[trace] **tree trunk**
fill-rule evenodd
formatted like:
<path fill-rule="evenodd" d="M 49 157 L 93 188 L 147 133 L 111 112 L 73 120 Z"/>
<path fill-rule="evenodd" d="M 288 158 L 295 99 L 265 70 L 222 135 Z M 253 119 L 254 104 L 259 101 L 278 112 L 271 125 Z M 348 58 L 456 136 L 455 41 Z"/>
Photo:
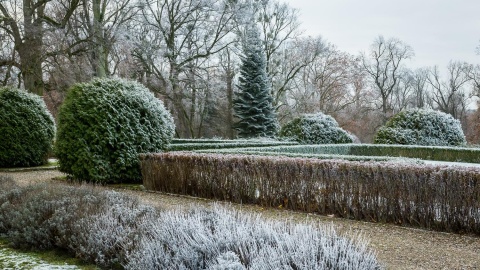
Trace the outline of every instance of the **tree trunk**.
<path fill-rule="evenodd" d="M 187 116 L 184 107 L 182 103 L 183 99 L 183 94 L 179 84 L 179 72 L 176 63 L 170 62 L 170 69 L 169 80 L 171 84 L 171 88 L 172 92 L 174 109 L 175 109 L 177 118 L 176 127 L 176 135 L 182 138 L 189 137 L 188 130 L 188 124 L 186 121 Z"/>
<path fill-rule="evenodd" d="M 104 46 L 104 34 L 102 22 L 104 13 L 102 6 L 102 0 L 92 0 L 93 16 L 93 34 L 92 55 L 93 67 L 95 72 L 95 76 L 100 77 L 107 77 L 107 68 L 106 66 L 107 62 L 107 58 Z"/>
<path fill-rule="evenodd" d="M 43 26 L 41 21 L 35 19 L 35 10 L 31 8 L 31 3 L 29 4 L 24 3 L 24 8 L 23 12 L 24 18 L 24 38 L 23 42 L 17 45 L 19 55 L 22 74 L 25 89 L 30 92 L 43 97 L 44 87 L 42 67 L 43 43 Z M 43 15 L 43 8 L 39 7 L 37 11 L 37 16 Z"/>
<path fill-rule="evenodd" d="M 233 96 L 234 92 L 233 85 L 234 72 L 232 68 L 232 64 L 231 59 L 230 52 L 227 48 L 227 64 L 225 72 L 226 74 L 226 80 L 227 100 L 228 104 L 227 105 L 227 134 L 228 138 L 233 139 L 234 137 L 234 131 L 233 127 L 234 123 L 233 114 Z"/>
<path fill-rule="evenodd" d="M 42 69 L 41 44 L 33 42 L 30 46 L 26 45 L 29 43 L 25 42 L 19 50 L 18 50 L 21 62 L 22 77 L 24 82 L 24 86 L 27 91 L 38 95 L 43 97 L 44 91 L 44 85 Z"/>

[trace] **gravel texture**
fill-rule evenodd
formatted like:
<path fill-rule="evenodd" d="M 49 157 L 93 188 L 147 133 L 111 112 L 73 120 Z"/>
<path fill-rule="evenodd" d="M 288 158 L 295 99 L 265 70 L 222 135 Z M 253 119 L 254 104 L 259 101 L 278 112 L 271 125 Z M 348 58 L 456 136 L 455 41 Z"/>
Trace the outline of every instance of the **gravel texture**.
<path fill-rule="evenodd" d="M 388 224 L 370 223 L 289 211 L 280 209 L 264 208 L 258 206 L 233 204 L 222 202 L 246 213 L 258 213 L 268 219 L 283 220 L 298 222 L 307 222 L 317 224 L 332 224 L 340 234 L 359 234 L 370 242 L 370 247 L 376 251 L 379 261 L 389 269 L 480 269 L 480 237 L 437 232 L 403 227 Z M 164 208 L 206 206 L 213 205 L 214 201 L 185 196 L 128 190 L 115 189 L 136 196 L 146 203 Z M 47 171 L 13 172 L 0 172 L 0 174 L 10 175 L 21 185 L 50 181 L 55 177 L 64 176 L 60 172 L 53 170 Z"/>

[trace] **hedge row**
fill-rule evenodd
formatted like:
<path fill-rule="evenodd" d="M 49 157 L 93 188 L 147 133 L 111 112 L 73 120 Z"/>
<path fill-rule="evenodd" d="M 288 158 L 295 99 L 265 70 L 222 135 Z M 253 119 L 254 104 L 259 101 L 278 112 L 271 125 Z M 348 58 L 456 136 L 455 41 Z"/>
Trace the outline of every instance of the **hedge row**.
<path fill-rule="evenodd" d="M 170 144 L 168 150 L 171 151 L 190 151 L 208 149 L 218 149 L 237 148 L 257 147 L 286 146 L 295 145 L 298 143 L 292 142 L 266 141 L 258 141 L 246 140 L 242 141 L 238 140 L 231 140 L 233 141 L 217 142 L 200 142 L 182 143 L 178 143 Z"/>
<path fill-rule="evenodd" d="M 385 145 L 363 144 L 331 144 L 329 145 L 310 145 L 288 146 L 283 146 L 260 148 L 255 148 L 239 149 L 239 151 L 252 151 L 267 152 L 290 153 L 341 155 L 364 156 L 382 156 L 395 157 L 416 158 L 426 160 L 457 162 L 480 163 L 480 148 L 449 147 L 429 146 L 407 145 Z"/>
<path fill-rule="evenodd" d="M 283 152 L 250 150 L 240 149 L 232 149 L 202 150 L 194 151 L 200 153 L 223 154 L 238 154 L 264 156 L 272 156 L 276 157 L 280 156 L 302 158 L 330 159 L 344 160 L 353 161 L 384 161 L 397 162 L 414 163 L 423 164 L 424 162 L 418 159 L 398 157 L 378 156 L 360 156 L 352 155 L 330 154 L 306 154 L 294 152 L 295 153 Z"/>
<path fill-rule="evenodd" d="M 225 139 L 205 138 L 196 139 L 182 138 L 174 138 L 171 143 L 174 144 L 196 143 L 205 144 L 232 143 L 253 142 L 279 142 L 272 139 L 267 138 L 263 139 Z"/>
<path fill-rule="evenodd" d="M 457 167 L 416 165 L 412 164 L 369 162 L 357 162 L 280 157 L 275 158 L 258 156 L 207 154 L 176 152 L 172 153 L 141 155 L 141 168 L 145 187 L 151 190 L 224 200 L 228 200 L 238 203 L 254 203 L 270 207 L 277 207 L 281 205 L 285 208 L 323 214 L 334 214 L 340 217 L 361 220 L 402 224 L 450 232 L 464 232 L 480 234 L 480 169 Z"/>

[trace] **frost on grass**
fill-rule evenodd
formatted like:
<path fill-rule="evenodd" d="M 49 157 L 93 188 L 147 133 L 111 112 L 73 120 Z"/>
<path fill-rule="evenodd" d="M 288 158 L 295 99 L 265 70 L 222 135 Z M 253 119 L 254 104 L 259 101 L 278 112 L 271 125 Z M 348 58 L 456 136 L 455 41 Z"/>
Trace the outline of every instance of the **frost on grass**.
<path fill-rule="evenodd" d="M 33 257 L 28 255 L 9 248 L 4 248 L 0 247 L 0 268 L 6 270 L 12 270 L 23 269 L 25 270 L 29 269 L 36 270 L 69 270 L 80 269 L 73 265 L 55 265 Z"/>
<path fill-rule="evenodd" d="M 309 269 L 380 269 L 373 252 L 366 248 L 365 242 L 337 236 L 332 228 L 318 228 L 313 226 L 264 221 L 258 216 L 245 215 L 238 212 L 217 206 L 207 209 L 198 207 L 193 210 L 178 210 L 164 211 L 140 204 L 137 199 L 111 191 L 103 191 L 90 186 L 75 187 L 58 184 L 46 184 L 23 187 L 16 186 L 11 179 L 0 176 L 0 233 L 4 233 L 9 241 L 16 246 L 47 249 L 55 247 L 66 249 L 77 257 L 106 268 L 145 269 Z"/>

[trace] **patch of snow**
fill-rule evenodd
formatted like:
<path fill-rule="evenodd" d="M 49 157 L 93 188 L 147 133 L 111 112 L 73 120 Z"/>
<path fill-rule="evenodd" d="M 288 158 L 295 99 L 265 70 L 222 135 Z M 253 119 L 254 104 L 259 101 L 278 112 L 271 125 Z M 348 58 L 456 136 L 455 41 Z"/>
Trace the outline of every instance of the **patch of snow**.
<path fill-rule="evenodd" d="M 428 160 L 427 160 L 423 160 L 421 161 L 425 164 L 434 165 L 442 165 L 453 166 L 472 167 L 480 168 L 480 164 L 476 163 L 455 162 L 438 161 Z"/>
<path fill-rule="evenodd" d="M 0 268 L 6 270 L 26 269 L 39 270 L 60 270 L 81 269 L 74 265 L 56 265 L 50 264 L 44 261 L 12 249 L 2 247 L 0 250 Z"/>

